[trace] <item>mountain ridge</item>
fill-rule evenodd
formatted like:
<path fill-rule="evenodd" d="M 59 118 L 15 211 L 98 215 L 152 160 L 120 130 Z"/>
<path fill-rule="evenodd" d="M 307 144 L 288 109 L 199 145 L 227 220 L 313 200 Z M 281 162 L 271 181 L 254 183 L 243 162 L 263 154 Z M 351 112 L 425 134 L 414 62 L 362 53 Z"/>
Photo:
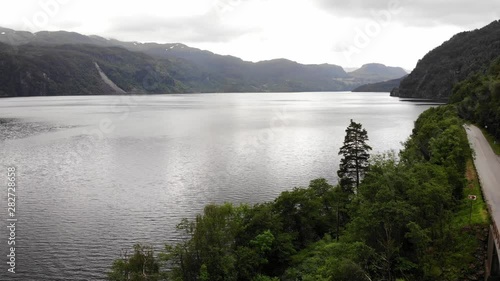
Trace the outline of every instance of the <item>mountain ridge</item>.
<path fill-rule="evenodd" d="M 96 64 L 98 64 L 103 73 L 120 88 L 129 93 L 165 93 L 186 92 L 185 86 L 171 76 L 165 64 L 160 63 L 144 54 L 134 53 L 122 48 L 112 47 L 98 47 L 90 45 L 68 45 L 50 46 L 22 45 L 15 48 L 0 42 L 0 96 L 34 96 L 71 95 L 112 94 L 118 93 L 101 76 Z M 155 77 L 155 84 L 146 84 L 148 77 Z"/>
<path fill-rule="evenodd" d="M 348 73 L 350 76 L 365 80 L 369 83 L 373 83 L 373 80 L 379 80 L 376 83 L 400 78 L 408 74 L 404 69 L 400 67 L 396 67 L 386 66 L 382 64 L 378 63 L 368 63 L 370 64 L 365 64 L 360 68 L 356 70 Z"/>
<path fill-rule="evenodd" d="M 0 42 L 5 43 L 20 51 L 37 49 L 41 56 L 51 56 L 55 58 L 53 54 L 49 55 L 51 46 L 55 48 L 69 48 L 73 45 L 77 52 L 83 52 L 79 58 L 85 57 L 91 62 L 84 62 L 85 66 L 95 62 L 96 58 L 103 60 L 99 55 L 99 48 L 112 57 L 109 50 L 115 50 L 121 60 L 101 61 L 100 65 L 104 62 L 102 72 L 127 93 L 132 92 L 156 93 L 157 90 L 151 91 L 140 85 L 140 81 L 134 80 L 147 72 L 142 66 L 147 65 L 149 69 L 155 69 L 152 75 L 158 78 L 166 77 L 170 84 L 156 83 L 168 93 L 177 91 L 182 92 L 284 92 L 313 91 L 348 91 L 363 84 L 396 78 L 391 72 L 392 68 L 380 65 L 378 70 L 352 75 L 348 73 L 340 66 L 332 64 L 302 64 L 286 59 L 278 59 L 256 62 L 248 62 L 236 57 L 219 55 L 212 52 L 191 47 L 181 43 L 153 43 L 125 42 L 113 39 L 108 39 L 95 35 L 88 36 L 73 32 L 61 31 L 52 32 L 44 31 L 33 33 L 8 29 L 0 27 Z M 43 70 L 48 64 L 32 57 L 28 57 L 17 54 L 15 58 L 19 62 L 23 61 L 20 66 L 27 64 L 31 65 L 35 62 L 44 65 L 31 68 L 38 74 L 29 76 L 33 79 L 41 79 Z M 48 91 L 43 95 L 52 95 L 88 93 L 86 87 L 67 93 Z M 95 72 L 87 75 L 95 85 L 100 84 L 95 79 L 99 74 L 97 70 L 84 69 Z M 65 64 L 56 64 L 63 68 L 72 65 L 71 56 L 64 56 Z M 133 87 L 129 87 L 125 81 L 114 81 L 113 76 L 122 79 L 128 76 Z M 128 58 L 142 67 L 138 67 L 127 63 Z M 9 75 L 9 71 L 0 68 L 2 75 Z M 26 95 L 26 91 L 13 93 L 13 95 Z M 43 79 L 32 83 L 45 85 Z M 108 48 L 121 48 L 129 52 L 125 52 Z M 8 89 L 0 89 L 6 96 Z M 34 89 L 27 93 L 37 93 Z M 79 72 L 73 67 L 73 73 Z M 94 51 L 89 54 L 89 47 Z M 3 52 L 5 58 L 9 53 Z M 18 91 L 23 87 L 15 87 Z M 113 68 L 108 65 L 116 64 Z M 73 80 L 80 80 L 71 76 Z M 99 86 L 100 91 L 95 94 L 102 94 Z M 110 67 L 107 71 L 106 64 Z M 138 73 L 127 73 L 133 71 Z"/>
<path fill-rule="evenodd" d="M 395 88 L 399 86 L 401 81 L 407 76 L 403 76 L 403 77 L 386 81 L 362 85 L 352 90 L 352 92 L 390 92 Z"/>

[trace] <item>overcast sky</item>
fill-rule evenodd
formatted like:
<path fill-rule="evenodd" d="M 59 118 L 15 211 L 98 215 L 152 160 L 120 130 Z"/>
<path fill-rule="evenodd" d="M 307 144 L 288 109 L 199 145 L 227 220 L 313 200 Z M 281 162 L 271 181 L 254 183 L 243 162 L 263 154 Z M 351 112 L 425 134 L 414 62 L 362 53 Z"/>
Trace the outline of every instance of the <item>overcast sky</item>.
<path fill-rule="evenodd" d="M 0 26 L 20 30 L 36 31 L 45 30 L 62 30 L 73 31 L 89 35 L 93 34 L 128 41 L 172 43 L 182 43 L 221 54 L 228 54 L 252 61 L 285 58 L 308 64 L 330 63 L 348 67 L 373 62 L 413 69 L 420 58 L 456 33 L 481 27 L 500 18 L 500 0 L 279 0 L 163 0 L 119 1 L 85 0 L 4 0 L 0 14 Z"/>

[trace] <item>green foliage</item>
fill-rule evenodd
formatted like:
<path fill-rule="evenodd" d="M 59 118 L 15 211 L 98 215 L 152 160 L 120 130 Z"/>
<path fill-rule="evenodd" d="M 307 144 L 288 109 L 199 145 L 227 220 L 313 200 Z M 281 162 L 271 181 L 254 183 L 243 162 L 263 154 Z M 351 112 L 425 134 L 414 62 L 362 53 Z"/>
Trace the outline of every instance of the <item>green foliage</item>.
<path fill-rule="evenodd" d="M 159 264 L 154 255 L 153 248 L 136 244 L 134 247 L 133 255 L 129 256 L 126 254 L 120 259 L 115 260 L 112 266 L 111 270 L 108 274 L 108 280 L 113 281 L 152 281 L 163 280 L 159 272 Z"/>
<path fill-rule="evenodd" d="M 294 258 L 292 266 L 288 269 L 284 276 L 284 280 L 365 280 L 369 280 L 369 274 L 375 267 L 378 260 L 374 250 L 364 244 L 359 242 L 353 243 L 341 243 L 333 242 L 328 235 L 322 240 L 313 244 L 299 253 Z"/>
<path fill-rule="evenodd" d="M 271 277 L 263 275 L 258 275 L 251 280 L 253 281 L 279 281 L 280 279 L 276 277 Z"/>
<path fill-rule="evenodd" d="M 476 75 L 456 85 L 453 92 L 452 101 L 457 104 L 459 114 L 463 118 L 479 125 L 485 129 L 497 142 L 500 140 L 500 57 L 491 63 L 489 71 L 484 75 Z"/>
<path fill-rule="evenodd" d="M 266 231 L 261 234 L 260 234 L 254 239 L 250 241 L 250 245 L 256 248 L 257 250 L 260 254 L 264 254 L 272 249 L 271 247 L 275 239 L 274 236 L 270 230 L 266 230 Z"/>
<path fill-rule="evenodd" d="M 176 259 L 180 267 L 173 271 L 174 278 L 185 280 L 196 280 L 200 274 L 204 278 L 210 278 L 210 280 L 236 280 L 236 266 L 237 262 L 235 238 L 240 230 L 242 217 L 247 208 L 246 206 L 235 207 L 230 204 L 225 204 L 220 206 L 214 205 L 207 205 L 204 210 L 204 214 L 197 216 L 194 222 L 185 220 L 177 227 L 184 231 L 191 239 L 177 247 L 166 247 L 170 255 L 165 259 L 169 260 Z"/>
<path fill-rule="evenodd" d="M 425 111 L 415 123 L 415 128 L 411 137 L 405 144 L 405 148 L 400 154 L 399 163 L 394 157 L 376 158 L 359 189 L 359 193 L 353 204 L 353 221 L 347 226 L 346 241 L 361 241 L 376 251 L 381 259 L 381 270 L 377 271 L 381 280 L 391 280 L 398 278 L 413 280 L 455 280 L 469 270 L 467 265 L 470 260 L 467 255 L 471 256 L 480 241 L 473 239 L 467 240 L 462 230 L 463 225 L 454 223 L 454 218 L 465 208 L 461 203 L 464 197 L 466 167 L 466 163 L 471 154 L 466 135 L 454 106 L 442 106 Z"/>
<path fill-rule="evenodd" d="M 467 185 L 464 189 L 465 196 L 463 198 L 459 203 L 461 206 L 459 210 L 455 213 L 453 224 L 465 227 L 472 225 L 485 225 L 489 223 L 489 217 L 486 204 L 483 197 L 477 173 L 475 169 L 474 164 L 472 159 L 467 159 Z M 467 195 L 475 195 L 478 200 L 472 200 L 468 199 Z"/>
<path fill-rule="evenodd" d="M 273 280 L 271 276 L 281 276 L 289 265 L 293 256 L 299 251 L 319 240 L 326 235 L 335 234 L 336 225 L 336 192 L 334 187 L 328 184 L 325 179 L 312 180 L 308 188 L 296 188 L 291 191 L 284 192 L 272 203 L 260 204 L 250 207 L 244 205 L 236 207 L 230 204 L 218 205 L 208 205 L 205 209 L 203 215 L 198 215 L 194 221 L 183 220 L 178 228 L 186 233 L 187 241 L 173 246 L 167 245 L 164 259 L 172 266 L 171 277 L 175 280 L 196 280 L 204 278 L 211 280 Z"/>
<path fill-rule="evenodd" d="M 291 191 L 285 191 L 274 202 L 274 210 L 278 215 L 285 231 L 291 234 L 294 239 L 294 244 L 297 249 L 302 248 L 309 244 L 322 238 L 324 234 L 333 233 L 336 220 L 336 211 L 334 208 L 336 200 L 334 190 L 334 188 L 323 179 L 312 180 L 309 188 L 296 188 Z"/>
<path fill-rule="evenodd" d="M 201 268 L 200 266 L 200 270 L 199 279 L 202 281 L 208 281 L 210 280 L 210 276 L 208 272 L 207 266 L 204 264 L 202 264 Z"/>
<path fill-rule="evenodd" d="M 450 183 L 453 189 L 453 195 L 456 200 L 460 200 L 463 196 L 462 192 L 465 184 L 464 176 L 466 169 L 466 161 L 471 153 L 466 134 L 462 127 L 463 121 L 458 118 L 456 106 L 451 105 L 430 109 L 423 113 L 415 123 L 415 128 L 411 137 L 405 144 L 405 149 L 401 153 L 402 160 L 408 165 L 424 161 L 428 161 L 436 165 L 444 167 Z"/>

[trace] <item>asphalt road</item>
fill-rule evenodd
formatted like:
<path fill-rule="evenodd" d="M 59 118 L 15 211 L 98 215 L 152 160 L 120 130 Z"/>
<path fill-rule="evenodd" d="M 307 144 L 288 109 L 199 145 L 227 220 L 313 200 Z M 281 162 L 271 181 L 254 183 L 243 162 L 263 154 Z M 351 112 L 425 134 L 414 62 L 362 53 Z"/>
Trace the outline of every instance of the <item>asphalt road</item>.
<path fill-rule="evenodd" d="M 481 185 L 486 201 L 490 208 L 491 214 L 498 227 L 500 224 L 500 157 L 495 154 L 479 128 L 472 125 L 467 125 L 465 126 L 469 141 L 475 153 L 474 161 Z"/>

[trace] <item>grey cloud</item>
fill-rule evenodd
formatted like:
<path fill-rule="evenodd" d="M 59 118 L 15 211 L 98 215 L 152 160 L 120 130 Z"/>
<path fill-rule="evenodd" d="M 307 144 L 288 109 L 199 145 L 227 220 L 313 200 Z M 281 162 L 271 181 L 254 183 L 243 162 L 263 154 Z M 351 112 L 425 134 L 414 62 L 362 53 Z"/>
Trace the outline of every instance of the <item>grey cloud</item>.
<path fill-rule="evenodd" d="M 386 9 L 389 1 L 376 1 L 378 0 L 373 1 L 353 0 L 349 1 L 339 0 L 315 0 L 322 7 L 337 13 L 342 14 L 347 14 L 350 16 L 364 16 L 369 14 L 370 10 L 379 10 Z"/>
<path fill-rule="evenodd" d="M 337 15 L 351 17 L 374 17 L 372 13 L 392 12 L 393 19 L 404 24 L 415 26 L 429 26 L 441 24 L 446 24 L 459 26 L 465 28 L 477 27 L 483 25 L 500 18 L 500 1 L 496 0 L 484 0 L 480 1 L 474 0 L 374 0 L 370 1 L 358 0 L 352 0 L 348 1 L 340 0 L 314 0 L 322 8 L 329 11 Z"/>
<path fill-rule="evenodd" d="M 57 25 L 58 28 L 62 30 L 73 30 L 78 28 L 82 26 L 83 25 L 79 22 L 74 20 L 66 20 L 58 21 L 54 20 L 52 23 L 52 24 Z"/>
<path fill-rule="evenodd" d="M 114 23 L 109 33 L 116 34 L 128 34 L 141 35 L 146 38 L 160 38 L 164 41 L 173 42 L 226 42 L 238 37 L 259 31 L 260 29 L 254 26 L 250 23 L 237 26 L 230 25 L 224 22 L 224 13 L 232 11 L 230 10 L 220 10 L 220 6 L 202 15 L 179 18 L 169 18 L 145 16 L 145 17 L 134 16 L 133 18 L 122 18 L 109 20 Z M 228 6 L 228 9 L 232 9 L 233 6 Z"/>

